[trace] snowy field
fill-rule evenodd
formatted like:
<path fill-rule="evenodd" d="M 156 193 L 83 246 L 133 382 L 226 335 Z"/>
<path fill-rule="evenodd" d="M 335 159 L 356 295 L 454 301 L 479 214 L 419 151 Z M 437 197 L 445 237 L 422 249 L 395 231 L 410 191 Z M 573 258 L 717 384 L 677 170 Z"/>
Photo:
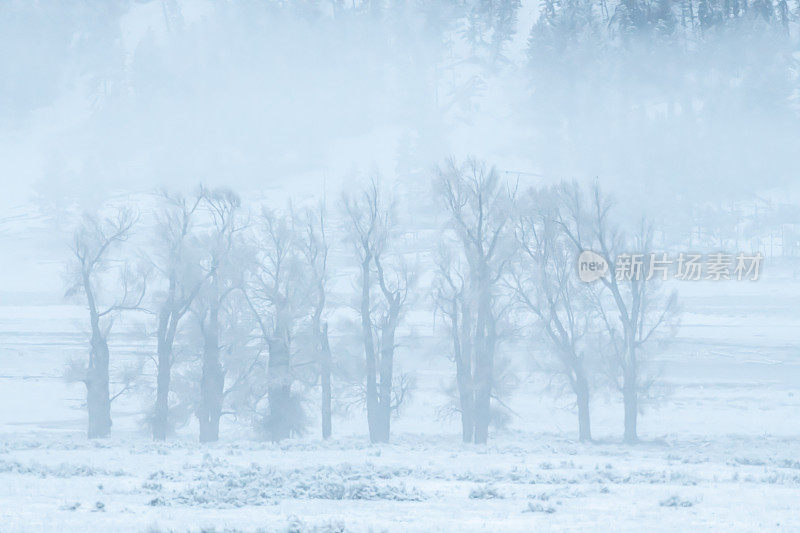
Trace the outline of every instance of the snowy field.
<path fill-rule="evenodd" d="M 613 443 L 580 446 L 553 434 L 515 433 L 498 437 L 493 445 L 478 449 L 462 446 L 457 438 L 400 434 L 391 445 L 368 446 L 362 438 L 341 438 L 329 443 L 308 440 L 275 446 L 255 443 L 202 446 L 185 441 L 157 445 L 142 439 L 120 439 L 91 443 L 75 435 L 34 432 L 27 435 L 4 435 L 0 465 L 3 483 L 0 492 L 4 530 L 51 529 L 140 530 L 393 531 L 481 531 L 594 530 L 743 530 L 774 529 L 797 530 L 800 526 L 796 505 L 800 491 L 800 447 L 792 437 L 730 435 L 714 439 L 692 438 L 658 440 L 629 449 Z"/>
<path fill-rule="evenodd" d="M 479 532 L 594 531 L 800 531 L 800 0 L 579 1 L 503 0 L 134 0 L 57 2 L 0 0 L 0 533 L 52 531 Z M 577 281 L 647 251 L 669 253 L 677 277 L 693 253 L 720 269 L 725 254 L 764 258 L 759 281 L 667 281 L 679 299 L 650 298 L 662 281 L 593 290 Z M 464 406 L 464 425 L 479 444 L 463 444 L 457 406 Z M 322 439 L 323 420 L 332 423 L 332 438 Z"/>
<path fill-rule="evenodd" d="M 436 399 L 451 372 L 447 359 L 419 361 L 417 398 L 394 423 L 392 444 L 369 445 L 363 412 L 334 418 L 334 439 L 325 443 L 316 434 L 276 444 L 258 442 L 238 425 L 223 429 L 223 440 L 210 446 L 196 443 L 196 427 L 190 425 L 167 443 L 153 443 L 142 428 L 138 399 L 115 404 L 113 438 L 95 441 L 85 439 L 82 386 L 65 384 L 61 377 L 66 359 L 86 353 L 80 326 L 83 310 L 69 306 L 0 307 L 0 495 L 0 530 L 184 531 L 188 530 L 339 531 L 737 530 L 800 530 L 800 445 L 797 422 L 800 411 L 800 364 L 797 333 L 800 322 L 792 313 L 800 304 L 795 281 L 787 277 L 750 283 L 680 284 L 683 321 L 675 341 L 658 360 L 667 393 L 641 417 L 641 445 L 621 444 L 621 403 L 615 393 L 598 390 L 592 405 L 594 444 L 578 444 L 570 398 L 557 396 L 536 371 L 524 371 L 510 405 L 516 414 L 508 430 L 494 433 L 487 447 L 461 444 L 456 420 L 438 419 Z M 117 339 L 117 360 L 132 356 L 138 349 Z"/>

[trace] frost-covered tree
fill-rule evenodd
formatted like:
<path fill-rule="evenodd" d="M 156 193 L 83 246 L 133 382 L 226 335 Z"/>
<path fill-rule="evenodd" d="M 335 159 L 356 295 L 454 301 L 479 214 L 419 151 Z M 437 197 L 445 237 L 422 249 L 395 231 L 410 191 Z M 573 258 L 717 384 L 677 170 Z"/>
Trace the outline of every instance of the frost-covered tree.
<path fill-rule="evenodd" d="M 471 434 L 475 443 L 486 443 L 492 411 L 492 399 L 496 385 L 495 366 L 495 354 L 498 342 L 498 326 L 509 309 L 501 297 L 501 280 L 514 250 L 512 230 L 509 218 L 515 202 L 516 191 L 506 187 L 494 168 L 487 167 L 484 163 L 471 159 L 460 165 L 451 160 L 439 169 L 435 184 L 437 192 L 447 214 L 448 224 L 458 243 L 458 253 L 466 267 L 455 290 L 462 292 L 461 330 L 465 336 L 461 339 L 457 372 L 462 372 L 459 394 L 467 396 L 461 400 L 462 409 L 471 407 L 472 413 L 462 411 L 462 421 L 473 419 L 474 429 L 464 428 L 464 439 Z"/>
<path fill-rule="evenodd" d="M 366 383 L 365 390 L 369 433 L 371 442 L 388 442 L 390 435 L 390 419 L 404 399 L 409 383 L 405 378 L 396 379 L 394 375 L 394 358 L 396 346 L 396 333 L 415 281 L 414 273 L 391 248 L 394 244 L 395 230 L 395 205 L 381 190 L 377 179 L 373 179 L 369 184 L 354 194 L 344 194 L 342 201 L 347 234 L 359 264 L 359 311 L 361 326 L 361 339 L 365 356 Z"/>
<path fill-rule="evenodd" d="M 591 191 L 591 200 L 586 204 L 578 185 L 564 185 L 561 192 L 563 209 L 559 215 L 558 225 L 571 242 L 576 252 L 591 250 L 601 255 L 609 267 L 609 274 L 599 279 L 602 290 L 595 291 L 595 305 L 607 335 L 607 346 L 603 347 L 609 366 L 610 376 L 623 397 L 624 413 L 624 438 L 627 443 L 634 443 L 638 441 L 637 418 L 642 406 L 640 400 L 653 387 L 653 381 L 646 376 L 643 358 L 647 353 L 646 349 L 660 337 L 672 333 L 670 326 L 677 320 L 677 292 L 664 293 L 661 273 L 651 276 L 645 270 L 644 263 L 654 256 L 652 228 L 644 220 L 635 231 L 626 231 L 612 219 L 612 201 L 602 194 L 597 185 Z M 630 261 L 629 267 L 623 261 Z"/>
<path fill-rule="evenodd" d="M 299 241 L 300 237 L 293 213 L 283 214 L 264 207 L 255 224 L 254 261 L 247 283 L 246 297 L 257 323 L 257 327 L 264 346 L 269 350 L 266 380 L 267 412 L 263 418 L 260 427 L 265 436 L 275 441 L 304 433 L 306 425 L 306 417 L 299 397 L 292 390 L 295 379 L 293 366 L 294 342 L 303 320 L 308 314 L 310 287 Z"/>
<path fill-rule="evenodd" d="M 310 276 L 311 292 L 310 329 L 319 370 L 321 399 L 321 430 L 323 439 L 330 438 L 332 431 L 332 388 L 331 384 L 332 362 L 328 323 L 325 317 L 328 305 L 328 263 L 329 247 L 326 224 L 327 216 L 324 203 L 320 203 L 318 208 L 306 210 L 304 235 L 300 243 L 301 250 L 306 262 L 307 271 Z"/>
<path fill-rule="evenodd" d="M 504 48 L 513 37 L 516 31 L 517 13 L 521 5 L 520 0 L 473 0 L 465 3 L 465 18 L 466 25 L 464 32 L 467 43 L 473 48 L 473 54 L 485 50 L 487 54 L 490 65 L 494 65 L 503 58 Z"/>
<path fill-rule="evenodd" d="M 199 438 L 201 442 L 217 441 L 219 437 L 219 424 L 223 409 L 226 375 L 221 353 L 225 335 L 237 325 L 230 323 L 236 319 L 236 311 L 229 308 L 237 302 L 233 298 L 234 293 L 242 288 L 243 273 L 241 235 L 243 227 L 239 220 L 241 201 L 232 191 L 226 189 L 213 191 L 203 189 L 201 193 L 204 207 L 210 219 L 209 229 L 199 236 L 199 245 L 203 253 L 201 264 L 205 281 L 195 300 L 193 308 L 202 338 L 202 372 L 200 384 L 200 398 L 196 413 L 199 423 Z"/>
<path fill-rule="evenodd" d="M 181 322 L 201 289 L 209 272 L 203 272 L 200 266 L 200 252 L 196 243 L 195 225 L 200 215 L 199 211 L 203 198 L 202 191 L 190 198 L 177 194 L 164 193 L 160 195 L 161 205 L 158 212 L 158 222 L 151 262 L 160 279 L 157 292 L 154 297 L 153 305 L 157 318 L 156 338 L 157 342 L 156 364 L 157 368 L 156 399 L 150 418 L 153 439 L 165 440 L 172 427 L 170 416 L 170 390 L 174 357 L 174 346 Z"/>
<path fill-rule="evenodd" d="M 590 408 L 590 387 L 592 379 L 593 362 L 598 358 L 600 350 L 591 344 L 596 337 L 598 323 L 593 310 L 592 287 L 580 281 L 576 273 L 577 256 L 573 245 L 558 223 L 559 198 L 557 192 L 551 189 L 539 190 L 531 189 L 522 198 L 514 219 L 514 228 L 519 251 L 509 270 L 507 278 L 525 322 L 528 317 L 533 318 L 536 326 L 534 338 L 541 339 L 544 332 L 545 349 L 554 355 L 559 364 L 558 373 L 564 376 L 571 391 L 575 396 L 578 413 L 579 441 L 591 441 Z"/>
<path fill-rule="evenodd" d="M 456 364 L 456 385 L 458 393 L 458 410 L 461 420 L 463 442 L 470 443 L 473 439 L 475 423 L 474 390 L 472 375 L 473 371 L 471 317 L 470 301 L 467 294 L 468 282 L 468 271 L 466 266 L 459 261 L 460 256 L 444 244 L 439 250 L 437 260 L 437 269 L 433 293 L 436 310 L 446 321 L 450 336 L 451 360 Z"/>
<path fill-rule="evenodd" d="M 112 400 L 127 390 L 127 384 L 112 397 L 110 393 L 109 370 L 110 357 L 108 340 L 114 321 L 122 311 L 140 309 L 146 290 L 146 274 L 141 270 L 137 271 L 126 257 L 114 257 L 122 243 L 129 239 L 138 220 L 137 212 L 125 207 L 119 207 L 110 216 L 86 215 L 75 232 L 72 247 L 73 259 L 69 262 L 67 277 L 68 282 L 67 297 L 84 297 L 88 311 L 91 335 L 89 359 L 86 365 L 73 365 L 68 371 L 68 379 L 84 382 L 87 392 L 88 438 L 105 437 L 109 435 L 112 423 L 110 409 Z"/>

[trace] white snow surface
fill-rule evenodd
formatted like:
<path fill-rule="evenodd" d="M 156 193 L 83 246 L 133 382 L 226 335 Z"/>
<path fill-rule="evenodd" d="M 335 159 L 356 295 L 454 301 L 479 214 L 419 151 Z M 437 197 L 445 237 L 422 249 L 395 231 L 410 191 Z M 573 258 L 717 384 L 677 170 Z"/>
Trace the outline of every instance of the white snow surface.
<path fill-rule="evenodd" d="M 64 361 L 86 353 L 85 337 L 79 326 L 83 311 L 75 306 L 0 306 L 0 527 L 2 531 L 74 530 L 107 531 L 507 531 L 586 530 L 600 531 L 799 530 L 800 450 L 796 421 L 800 406 L 796 331 L 799 322 L 790 312 L 798 303 L 796 281 L 768 276 L 757 282 L 685 283 L 678 286 L 686 313 L 675 341 L 658 358 L 666 395 L 649 405 L 640 419 L 641 443 L 632 447 L 621 443 L 622 406 L 617 393 L 597 391 L 592 404 L 594 444 L 578 444 L 571 399 L 547 387 L 548 379 L 534 370 L 520 370 L 520 387 L 509 402 L 515 414 L 509 429 L 493 432 L 488 446 L 461 444 L 457 419 L 440 419 L 438 409 L 445 401 L 442 390 L 452 371 L 446 357 L 423 358 L 406 349 L 403 364 L 417 368 L 418 393 L 393 424 L 391 444 L 370 445 L 362 411 L 334 417 L 334 438 L 322 442 L 315 425 L 306 437 L 275 443 L 259 442 L 242 426 L 226 419 L 220 443 L 199 445 L 192 423 L 166 443 L 153 443 L 142 428 L 141 407 L 134 398 L 114 404 L 113 437 L 89 442 L 84 435 L 83 387 L 62 382 Z M 117 366 L 143 348 L 128 345 L 122 335 L 111 346 Z M 318 404 L 312 398 L 306 408 L 312 416 Z"/>

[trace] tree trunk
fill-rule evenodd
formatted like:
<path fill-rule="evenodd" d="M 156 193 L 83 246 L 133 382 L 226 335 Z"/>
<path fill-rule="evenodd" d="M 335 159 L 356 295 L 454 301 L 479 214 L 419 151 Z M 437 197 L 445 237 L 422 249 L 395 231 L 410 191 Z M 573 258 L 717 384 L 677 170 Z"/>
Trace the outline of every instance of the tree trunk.
<path fill-rule="evenodd" d="M 462 428 L 462 442 L 467 443 L 472 442 L 475 427 L 474 404 L 474 392 L 471 363 L 472 352 L 470 334 L 470 315 L 467 303 L 462 305 L 461 314 L 462 321 L 459 330 L 458 318 L 459 314 L 458 303 L 454 301 L 453 308 L 453 331 L 454 355 L 456 363 L 456 375 L 460 404 Z"/>
<path fill-rule="evenodd" d="M 629 444 L 633 444 L 638 441 L 637 428 L 638 405 L 637 376 L 637 368 L 636 353 L 632 346 L 633 342 L 632 339 L 629 343 L 628 358 L 624 369 L 623 386 L 624 420 L 624 441 Z"/>
<path fill-rule="evenodd" d="M 209 314 L 209 319 L 204 329 L 203 373 L 201 383 L 201 403 L 198 410 L 199 428 L 199 442 L 213 442 L 219 440 L 219 424 L 222 410 L 224 383 L 224 375 L 219 356 L 219 338 L 218 309 L 212 309 Z"/>
<path fill-rule="evenodd" d="M 331 388 L 331 353 L 328 335 L 328 325 L 326 321 L 322 327 L 321 336 L 321 394 L 322 436 L 324 440 L 330 438 L 332 432 L 331 411 L 331 399 L 332 395 Z"/>
<path fill-rule="evenodd" d="M 487 355 L 482 348 L 477 355 L 476 362 L 475 383 L 475 403 L 474 407 L 475 419 L 474 444 L 485 444 L 488 440 L 488 432 L 491 416 L 491 370 Z"/>
<path fill-rule="evenodd" d="M 86 378 L 88 422 L 88 438 L 100 438 L 109 436 L 112 423 L 110 413 L 109 372 L 109 352 L 107 342 L 98 329 L 97 330 L 92 333 L 90 362 Z"/>
<path fill-rule="evenodd" d="M 88 438 L 100 438 L 109 436 L 112 423 L 110 413 L 109 370 L 109 351 L 107 341 L 100 327 L 100 318 L 95 301 L 89 273 L 84 269 L 82 279 L 89 309 L 92 334 L 90 344 L 90 358 L 86 378 L 88 426 L 87 430 Z"/>
<path fill-rule="evenodd" d="M 159 335 L 158 345 L 157 372 L 157 395 L 153 413 L 152 430 L 154 440 L 166 440 L 170 428 L 169 421 L 169 395 L 171 376 L 171 346 L 167 345 L 167 341 L 162 339 Z"/>
<path fill-rule="evenodd" d="M 157 383 L 156 402 L 154 408 L 152 424 L 152 431 L 154 440 L 165 440 L 171 428 L 169 418 L 169 395 L 171 380 L 172 350 L 177 329 L 177 319 L 170 304 L 173 299 L 171 295 L 174 293 L 174 283 L 170 282 L 170 296 L 162 308 L 159 315 L 159 323 L 157 333 Z"/>
<path fill-rule="evenodd" d="M 362 334 L 365 351 L 366 367 L 366 396 L 368 427 L 371 442 L 377 442 L 379 431 L 379 404 L 376 379 L 376 373 L 377 367 L 370 312 L 370 262 L 371 258 L 368 256 L 362 263 L 362 291 L 360 313 L 361 311 Z"/>
<path fill-rule="evenodd" d="M 292 416 L 291 403 L 290 350 L 284 336 L 280 335 L 269 341 L 270 352 L 268 366 L 268 397 L 270 414 L 269 419 L 269 430 L 272 441 L 276 441 L 291 437 L 292 423 L 289 417 Z"/>
<path fill-rule="evenodd" d="M 468 372 L 465 372 L 461 369 L 457 369 L 458 375 L 457 377 L 459 392 L 462 428 L 462 438 L 463 442 L 468 443 L 472 442 L 475 426 L 474 403 L 474 395 L 471 381 L 471 377 Z"/>
<path fill-rule="evenodd" d="M 495 340 L 493 318 L 491 314 L 491 296 L 485 283 L 481 283 L 477 325 L 475 369 L 475 424 L 474 443 L 479 444 L 485 444 L 488 440 L 488 431 L 491 418 L 491 399 L 493 380 L 493 365 Z"/>
<path fill-rule="evenodd" d="M 372 442 L 389 442 L 390 438 L 390 428 L 392 401 L 391 397 L 393 374 L 393 356 L 395 340 L 395 327 L 393 316 L 383 328 L 381 339 L 380 378 L 379 395 L 379 404 L 378 425 L 376 435 Z"/>
<path fill-rule="evenodd" d="M 626 443 L 633 444 L 638 441 L 637 430 L 637 420 L 638 408 L 636 391 L 629 386 L 626 378 L 626 382 L 623 387 L 623 392 L 624 412 L 625 416 L 624 421 L 624 439 Z"/>
<path fill-rule="evenodd" d="M 579 430 L 579 442 L 587 442 L 591 441 L 590 414 L 589 403 L 590 397 L 588 384 L 585 377 L 582 373 L 578 373 L 575 381 L 578 412 Z"/>

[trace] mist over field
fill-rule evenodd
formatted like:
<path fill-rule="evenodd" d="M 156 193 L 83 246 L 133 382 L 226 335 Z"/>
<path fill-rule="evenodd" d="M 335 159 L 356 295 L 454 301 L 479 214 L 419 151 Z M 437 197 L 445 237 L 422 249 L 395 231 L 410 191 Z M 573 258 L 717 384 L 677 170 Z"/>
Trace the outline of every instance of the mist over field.
<path fill-rule="evenodd" d="M 788 0 L 562 0 L 322 1 L 85 0 L 65 2 L 4 0 L 0 10 L 0 531 L 561 531 L 800 530 L 800 24 L 800 3 Z"/>

